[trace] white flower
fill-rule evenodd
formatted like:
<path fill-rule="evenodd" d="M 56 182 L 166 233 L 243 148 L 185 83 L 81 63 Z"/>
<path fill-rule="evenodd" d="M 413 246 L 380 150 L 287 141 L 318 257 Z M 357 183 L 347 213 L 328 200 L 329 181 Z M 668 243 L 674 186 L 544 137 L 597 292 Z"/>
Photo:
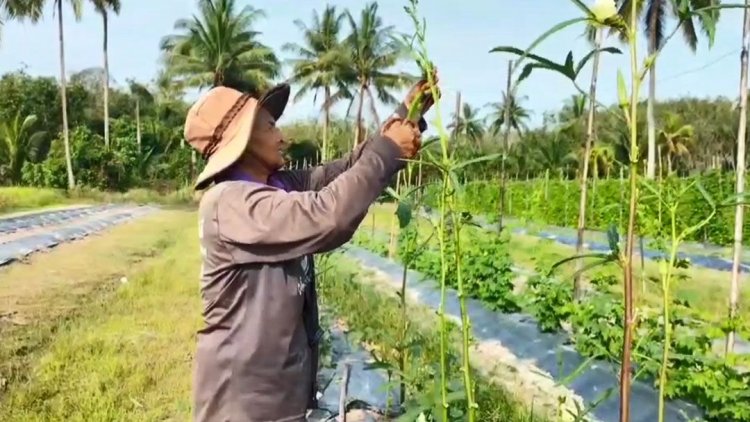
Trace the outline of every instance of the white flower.
<path fill-rule="evenodd" d="M 615 4 L 615 0 L 596 0 L 594 4 L 590 10 L 594 15 L 597 21 L 602 23 L 617 14 L 617 9 Z"/>

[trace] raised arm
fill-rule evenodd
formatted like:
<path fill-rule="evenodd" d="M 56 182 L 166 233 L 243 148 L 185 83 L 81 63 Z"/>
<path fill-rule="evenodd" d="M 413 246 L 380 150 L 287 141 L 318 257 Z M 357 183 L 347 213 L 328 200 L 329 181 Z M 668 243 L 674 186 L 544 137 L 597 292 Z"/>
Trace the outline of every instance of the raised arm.
<path fill-rule="evenodd" d="M 381 134 L 377 133 L 360 144 L 351 152 L 347 154 L 343 157 L 306 170 L 293 170 L 281 172 L 278 177 L 282 178 L 285 184 L 295 190 L 302 191 L 311 190 L 315 191 L 320 189 L 327 185 L 343 172 L 350 168 L 361 157 L 362 153 L 372 139 L 377 137 Z M 407 114 L 407 109 L 404 103 L 401 103 L 391 116 L 396 116 L 401 118 L 405 118 Z M 427 124 L 422 116 L 419 120 L 418 125 L 420 132 L 424 132 L 427 128 Z"/>
<path fill-rule="evenodd" d="M 380 136 L 373 139 L 352 167 L 319 191 L 287 192 L 259 184 L 230 182 L 220 194 L 216 212 L 219 237 L 230 246 L 235 263 L 261 263 L 284 261 L 308 254 L 331 250 L 347 242 L 351 237 L 372 203 L 384 189 L 394 174 L 404 166 L 402 149 L 388 137 Z"/>

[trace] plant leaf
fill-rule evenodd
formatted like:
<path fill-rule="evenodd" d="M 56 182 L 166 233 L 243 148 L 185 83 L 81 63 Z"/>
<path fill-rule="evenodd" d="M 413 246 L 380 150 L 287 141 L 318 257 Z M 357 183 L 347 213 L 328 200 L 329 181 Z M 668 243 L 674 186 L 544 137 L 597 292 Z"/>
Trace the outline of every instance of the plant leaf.
<path fill-rule="evenodd" d="M 620 107 L 624 108 L 628 106 L 629 104 L 627 89 L 624 76 L 621 70 L 618 69 L 617 77 L 618 95 L 618 99 Z"/>
<path fill-rule="evenodd" d="M 401 199 L 401 196 L 392 188 L 391 187 L 387 187 L 385 191 L 395 199 L 398 201 L 402 200 Z"/>
<path fill-rule="evenodd" d="M 525 57 L 529 56 L 528 52 L 529 53 L 548 37 L 559 31 L 577 23 L 584 22 L 588 20 L 588 18 L 576 18 L 568 20 L 559 23 L 555 25 L 549 29 L 532 42 L 522 55 L 521 59 L 516 62 L 513 67 L 514 71 L 518 67 Z M 502 52 L 503 50 L 497 48 L 497 47 L 489 51 L 492 52 Z"/>
<path fill-rule="evenodd" d="M 716 208 L 716 203 L 714 200 L 705 188 L 702 183 L 700 178 L 698 177 L 696 180 L 696 186 L 699 191 L 706 201 L 709 203 L 712 208 Z"/>
<path fill-rule="evenodd" d="M 577 65 L 575 71 L 576 78 L 579 75 L 585 65 L 589 61 L 598 53 L 603 53 L 605 52 L 613 54 L 622 54 L 622 51 L 615 47 L 607 47 L 603 48 L 594 49 L 587 53 Z"/>
<path fill-rule="evenodd" d="M 574 64 L 573 52 L 569 51 L 566 57 L 564 65 L 565 71 L 569 74 L 573 74 L 575 73 Z"/>
<path fill-rule="evenodd" d="M 607 233 L 608 243 L 610 250 L 614 253 L 619 251 L 619 247 L 620 237 L 616 225 L 613 224 L 608 227 Z"/>
<path fill-rule="evenodd" d="M 453 166 L 453 170 L 458 170 L 468 166 L 474 164 L 487 161 L 492 161 L 502 156 L 502 153 L 496 153 L 487 155 L 475 158 L 464 161 Z"/>
<path fill-rule="evenodd" d="M 534 68 L 534 63 L 530 63 L 525 65 L 522 71 L 517 80 L 517 84 L 521 82 L 529 76 Z"/>
<path fill-rule="evenodd" d="M 412 203 L 408 200 L 399 201 L 397 208 L 395 212 L 399 222 L 399 227 L 403 229 L 407 226 L 412 219 Z"/>
<path fill-rule="evenodd" d="M 522 57 L 522 59 L 519 59 L 519 63 L 523 58 L 529 58 L 534 60 L 537 62 L 545 64 L 552 66 L 556 66 L 556 63 L 547 58 L 526 52 L 516 47 L 508 46 L 498 46 L 491 50 L 491 52 L 504 52 L 518 55 Z"/>

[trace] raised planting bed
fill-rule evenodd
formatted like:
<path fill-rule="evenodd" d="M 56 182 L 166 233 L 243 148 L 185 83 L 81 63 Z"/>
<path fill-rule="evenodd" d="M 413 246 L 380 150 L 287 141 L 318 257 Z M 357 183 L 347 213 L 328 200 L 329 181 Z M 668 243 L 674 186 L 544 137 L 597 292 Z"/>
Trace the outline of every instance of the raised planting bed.
<path fill-rule="evenodd" d="M 158 208 L 141 206 L 106 206 L 101 207 L 86 208 L 81 210 L 53 212 L 42 217 L 29 216 L 21 223 L 15 225 L 17 231 L 12 239 L 0 244 L 0 265 L 7 265 L 38 251 L 54 247 L 62 243 L 77 240 L 119 224 L 154 212 Z M 23 235 L 23 230 L 30 231 L 32 227 L 38 229 L 27 235 Z"/>

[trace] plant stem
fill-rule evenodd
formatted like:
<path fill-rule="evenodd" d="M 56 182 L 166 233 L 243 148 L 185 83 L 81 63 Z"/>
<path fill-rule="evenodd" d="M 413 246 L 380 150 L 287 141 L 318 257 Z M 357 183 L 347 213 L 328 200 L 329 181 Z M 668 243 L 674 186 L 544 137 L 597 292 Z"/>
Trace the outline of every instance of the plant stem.
<path fill-rule="evenodd" d="M 587 196 L 587 182 L 590 159 L 594 138 L 594 126 L 596 106 L 596 96 L 597 78 L 600 56 L 598 52 L 594 55 L 591 81 L 589 93 L 589 107 L 587 119 L 586 134 L 586 139 L 580 183 L 580 197 L 576 244 L 576 254 L 580 255 L 583 251 L 584 236 L 586 216 Z M 577 260 L 576 265 L 576 271 L 573 284 L 574 299 L 579 300 L 582 292 L 581 285 L 581 277 L 584 261 L 582 260 Z M 596 34 L 595 49 L 600 49 L 604 32 L 603 28 L 596 28 Z"/>
<path fill-rule="evenodd" d="M 503 219 L 505 211 L 505 205 L 506 183 L 507 176 L 506 171 L 506 164 L 511 125 L 510 112 L 514 94 L 511 93 L 511 79 L 512 75 L 513 61 L 509 61 L 508 66 L 506 86 L 506 93 L 504 113 L 505 125 L 503 139 L 503 149 L 501 165 L 501 180 L 498 216 L 498 232 L 501 232 L 503 228 Z"/>
<path fill-rule="evenodd" d="M 474 422 L 476 417 L 476 406 L 473 389 L 471 375 L 471 368 L 469 358 L 469 348 L 471 341 L 471 324 L 468 315 L 461 268 L 461 240 L 460 236 L 461 224 L 455 210 L 455 188 L 452 188 L 448 198 L 449 211 L 453 220 L 454 248 L 459 305 L 462 329 L 462 369 L 467 401 L 467 413 L 469 422 Z"/>
<path fill-rule="evenodd" d="M 400 385 L 399 396 L 401 405 L 405 402 L 406 394 L 406 384 L 405 380 L 406 366 L 408 352 L 405 345 L 407 337 L 408 327 L 408 322 L 406 296 L 406 289 L 408 270 L 409 266 L 415 246 L 415 241 L 411 236 L 407 236 L 404 251 L 403 262 L 404 262 L 402 275 L 401 290 L 401 329 L 399 343 L 399 353 Z M 408 191 L 412 174 L 413 164 L 408 163 L 404 179 L 403 190 L 399 192 L 400 197 L 403 193 L 402 191 Z"/>
<path fill-rule="evenodd" d="M 671 245 L 669 261 L 666 270 L 662 276 L 662 288 L 663 334 L 663 347 L 662 360 L 660 369 L 659 382 L 658 422 L 664 422 L 665 397 L 667 381 L 667 372 L 672 330 L 670 318 L 669 308 L 671 300 L 670 285 L 672 276 L 672 272 L 676 262 L 680 239 L 677 234 L 676 224 L 677 214 L 677 206 L 673 205 L 670 210 L 671 222 Z"/>
<path fill-rule="evenodd" d="M 396 234 L 395 236 L 397 216 L 394 213 L 391 217 L 390 231 L 389 234 L 388 257 L 391 258 L 394 256 L 395 242 Z M 396 187 L 396 191 L 399 192 L 401 191 L 401 182 L 403 171 L 397 175 Z"/>
<path fill-rule="evenodd" d="M 745 0 L 743 35 L 743 42 L 741 58 L 740 109 L 740 117 L 737 135 L 736 191 L 739 196 L 744 193 L 746 128 L 747 124 L 747 90 L 748 68 L 748 51 L 750 47 L 750 1 Z M 736 318 L 739 296 L 740 267 L 741 261 L 744 218 L 744 205 L 737 203 L 735 211 L 734 242 L 732 272 L 730 291 L 728 318 L 731 322 Z M 725 349 L 725 355 L 728 356 L 733 352 L 735 340 L 735 331 L 732 323 L 732 328 L 727 334 Z"/>
<path fill-rule="evenodd" d="M 440 197 L 440 216 L 438 233 L 441 261 L 440 304 L 438 311 L 440 326 L 440 347 L 441 395 L 442 403 L 441 412 L 443 421 L 448 421 L 447 382 L 447 365 L 446 361 L 447 347 L 447 325 L 445 315 L 445 304 L 447 285 L 446 287 L 448 265 L 447 265 L 445 232 L 446 226 L 446 197 L 448 186 L 448 178 L 444 176 L 442 186 Z"/>
<path fill-rule="evenodd" d="M 400 383 L 399 396 L 401 405 L 405 402 L 406 392 L 405 371 L 406 367 L 407 355 L 404 344 L 405 344 L 408 327 L 408 323 L 406 307 L 406 283 L 408 271 L 408 260 L 404 259 L 401 288 L 400 292 L 401 294 L 401 323 L 402 323 L 399 342 L 399 346 L 401 349 L 399 352 L 399 369 L 401 373 L 400 378 Z"/>
<path fill-rule="evenodd" d="M 637 60 L 637 2 L 633 1 L 631 5 L 631 18 L 629 26 L 629 34 L 631 75 L 630 122 L 630 191 L 629 210 L 624 271 L 624 315 L 622 360 L 620 375 L 620 422 L 629 422 L 631 373 L 630 372 L 632 336 L 634 320 L 632 283 L 633 284 L 633 252 L 634 232 L 636 219 L 638 151 L 637 134 L 637 114 L 638 98 L 640 83 Z"/>

